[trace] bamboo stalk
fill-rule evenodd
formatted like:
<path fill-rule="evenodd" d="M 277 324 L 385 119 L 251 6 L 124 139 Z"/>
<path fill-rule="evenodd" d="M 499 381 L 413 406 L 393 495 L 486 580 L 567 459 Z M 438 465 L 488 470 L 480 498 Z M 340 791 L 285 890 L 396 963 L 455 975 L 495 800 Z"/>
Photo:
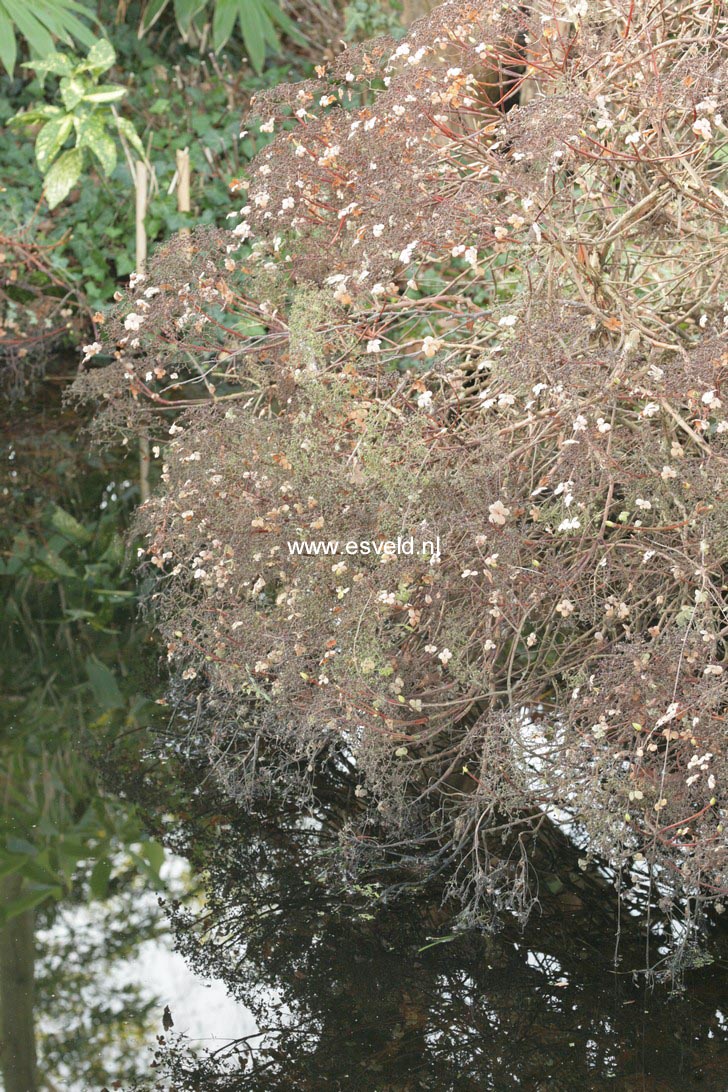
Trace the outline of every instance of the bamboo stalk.
<path fill-rule="evenodd" d="M 137 161 L 135 165 L 136 224 L 136 272 L 141 274 L 145 272 L 147 255 L 147 238 L 145 226 L 147 199 L 148 171 L 145 163 Z"/>
<path fill-rule="evenodd" d="M 136 222 L 136 272 L 140 274 L 144 273 L 146 269 L 147 253 L 147 237 L 145 223 L 147 205 L 148 173 L 146 164 L 138 160 L 135 165 L 135 200 Z M 145 431 L 140 434 L 139 441 L 139 471 L 140 493 L 141 502 L 144 503 L 150 498 L 149 472 L 150 464 L 150 448 L 148 435 Z"/>
<path fill-rule="evenodd" d="M 190 169 L 189 148 L 176 150 L 176 164 L 178 176 L 177 197 L 177 207 L 179 212 L 183 214 L 189 214 L 191 210 L 190 197 Z M 183 233 L 189 233 L 189 228 L 182 228 Z"/>

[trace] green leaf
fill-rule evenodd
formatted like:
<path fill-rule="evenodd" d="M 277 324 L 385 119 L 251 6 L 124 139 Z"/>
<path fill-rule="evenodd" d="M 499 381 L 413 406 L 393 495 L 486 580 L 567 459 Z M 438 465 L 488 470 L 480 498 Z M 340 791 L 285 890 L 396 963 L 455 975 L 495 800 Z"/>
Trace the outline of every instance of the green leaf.
<path fill-rule="evenodd" d="M 105 176 L 110 176 L 113 172 L 116 166 L 117 160 L 117 153 L 115 143 L 108 133 L 104 132 L 99 139 L 91 146 L 91 150 L 99 162 Z"/>
<path fill-rule="evenodd" d="M 205 5 L 205 0 L 174 0 L 175 16 L 177 23 L 182 35 L 186 37 L 193 19 Z"/>
<path fill-rule="evenodd" d="M 95 36 L 90 30 L 76 15 L 94 22 L 98 22 L 92 10 L 73 0 L 33 0 L 34 9 L 38 17 L 51 33 L 71 46 L 74 39 L 82 43 L 89 48 L 95 44 Z"/>
<path fill-rule="evenodd" d="M 295 23 L 281 8 L 274 0 L 260 0 L 261 5 L 266 11 L 273 22 L 278 24 L 290 37 L 301 44 L 305 44 L 307 40 L 306 36 L 299 30 Z"/>
<path fill-rule="evenodd" d="M 83 545 L 88 543 L 92 537 L 91 533 L 74 517 L 59 506 L 57 506 L 54 511 L 51 520 L 52 526 L 62 535 L 70 541 L 78 545 Z"/>
<path fill-rule="evenodd" d="M 14 69 L 17 56 L 17 47 L 13 24 L 0 4 L 0 61 L 8 73 L 12 76 Z"/>
<path fill-rule="evenodd" d="M 79 178 L 83 167 L 83 150 L 74 148 L 63 153 L 51 167 L 45 179 L 45 194 L 50 209 L 55 208 L 68 194 Z"/>
<path fill-rule="evenodd" d="M 79 147 L 88 147 L 97 158 L 105 175 L 108 177 L 114 170 L 117 160 L 116 146 L 113 139 L 107 132 L 102 118 L 93 113 L 81 123 L 79 127 L 78 143 Z"/>
<path fill-rule="evenodd" d="M 103 103 L 117 101 L 126 95 L 126 89 L 118 85 L 102 85 L 96 89 L 83 95 L 83 101 L 98 103 Z"/>
<path fill-rule="evenodd" d="M 142 38 L 144 34 L 153 26 L 168 4 L 169 0 L 150 0 L 146 7 L 139 26 L 138 33 L 138 37 Z"/>
<path fill-rule="evenodd" d="M 244 44 L 252 65 L 257 72 L 261 72 L 264 64 L 266 50 L 267 26 L 272 28 L 257 0 L 252 3 L 240 3 L 240 24 Z"/>
<path fill-rule="evenodd" d="M 8 852 L 14 854 L 18 854 L 34 856 L 38 851 L 37 846 L 22 837 L 8 836 L 6 839 L 6 847 Z"/>
<path fill-rule="evenodd" d="M 95 37 L 86 25 L 76 15 L 97 22 L 92 10 L 72 0 L 32 0 L 32 16 L 42 27 L 43 31 L 63 41 L 69 46 L 73 45 L 74 39 L 89 47 L 94 45 Z M 15 20 L 14 12 L 17 5 L 14 0 L 3 0 L 3 5 L 7 10 L 11 20 Z M 44 58 L 53 50 L 52 44 L 44 49 L 35 50 Z M 25 35 L 25 31 L 17 19 L 21 33 Z M 30 6 L 26 0 L 22 0 L 26 9 Z M 25 11 L 26 15 L 31 14 Z"/>
<path fill-rule="evenodd" d="M 238 6 L 238 0 L 217 0 L 213 17 L 212 32 L 212 43 L 214 51 L 218 51 L 224 46 L 231 36 L 238 13 L 241 17 L 241 25 L 243 29 L 243 36 L 245 36 L 244 18 L 241 5 L 240 12 Z M 251 6 L 255 7 L 256 0 L 251 0 Z"/>
<path fill-rule="evenodd" d="M 9 119 L 7 124 L 10 126 L 15 125 L 32 125 L 44 119 L 61 116 L 63 112 L 59 107 L 45 104 L 26 111 L 20 112 Z"/>
<path fill-rule="evenodd" d="M 45 74 L 54 74 L 62 76 L 70 76 L 74 67 L 74 59 L 62 53 L 54 51 L 43 57 L 37 60 L 23 63 L 22 67 L 30 68 L 38 73 Z"/>
<path fill-rule="evenodd" d="M 38 550 L 37 554 L 31 566 L 33 572 L 40 577 L 57 577 L 69 579 L 75 579 L 77 574 L 56 551 L 50 548 L 43 548 Z M 55 170 L 55 164 L 49 173 Z"/>
<path fill-rule="evenodd" d="M 160 870 L 165 859 L 165 852 L 163 847 L 158 843 L 154 841 L 148 841 L 141 844 L 141 852 L 148 862 L 152 873 L 155 877 L 159 877 Z"/>
<path fill-rule="evenodd" d="M 87 90 L 87 83 L 83 80 L 74 76 L 67 76 L 62 78 L 59 85 L 61 98 L 67 111 L 72 111 L 83 100 Z"/>
<path fill-rule="evenodd" d="M 45 175 L 53 160 L 60 150 L 71 131 L 74 122 L 70 115 L 63 116 L 51 119 L 42 127 L 36 139 L 35 146 L 36 160 L 41 173 Z"/>
<path fill-rule="evenodd" d="M 32 51 L 38 55 L 44 57 L 54 52 L 52 38 L 49 33 L 29 8 L 26 0 L 3 0 L 3 5 L 10 19 L 17 27 L 20 32 L 27 41 Z"/>
<path fill-rule="evenodd" d="M 125 702 L 112 671 L 95 656 L 89 656 L 86 660 L 86 670 L 97 702 L 106 711 L 123 707 Z"/>
<path fill-rule="evenodd" d="M 98 75 L 107 70 L 113 65 L 116 58 L 116 53 L 111 43 L 106 39 L 101 39 L 90 49 L 84 62 L 82 67 Z"/>
<path fill-rule="evenodd" d="M 108 892 L 109 885 L 112 869 L 112 862 L 107 858 L 101 858 L 96 863 L 90 875 L 90 888 L 92 893 L 96 898 L 101 899 L 105 898 Z"/>
<path fill-rule="evenodd" d="M 134 126 L 128 119 L 118 116 L 116 119 L 118 129 L 120 133 L 137 153 L 141 158 L 145 155 L 143 146 Z"/>
<path fill-rule="evenodd" d="M 21 870 L 26 862 L 28 858 L 20 857 L 13 857 L 4 860 L 0 859 L 0 879 L 4 878 Z"/>
<path fill-rule="evenodd" d="M 49 898 L 61 898 L 64 890 L 59 886 L 44 885 L 27 891 L 11 902 L 5 905 L 0 912 L 0 925 L 4 925 L 10 920 L 28 910 L 32 909 Z"/>

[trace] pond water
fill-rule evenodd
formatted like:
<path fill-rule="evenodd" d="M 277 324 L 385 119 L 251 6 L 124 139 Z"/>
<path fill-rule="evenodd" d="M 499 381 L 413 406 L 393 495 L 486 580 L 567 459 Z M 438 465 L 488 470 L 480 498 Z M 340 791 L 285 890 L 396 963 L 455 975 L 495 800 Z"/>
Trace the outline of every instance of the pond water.
<path fill-rule="evenodd" d="M 397 926 L 350 931 L 332 922 L 317 928 L 299 921 L 293 912 L 277 947 L 238 964 L 233 956 L 225 978 L 240 1007 L 227 1009 L 186 972 L 158 955 L 146 964 L 175 1019 L 175 1030 L 187 1029 L 194 1046 L 210 1046 L 216 1051 L 215 1078 L 199 1070 L 197 1081 L 174 1088 L 279 1090 L 360 1089 L 375 1092 L 510 1090 L 577 1092 L 607 1088 L 644 1092 L 680 1092 L 691 1089 L 724 1092 L 728 1087 L 728 1004 L 725 942 L 715 947 L 708 963 L 687 971 L 680 991 L 631 974 L 626 959 L 614 966 L 613 943 L 598 939 L 568 914 L 529 926 L 526 936 L 508 929 L 496 936 L 470 935 L 437 944 L 422 935 L 419 946 L 407 929 L 397 941 Z"/>

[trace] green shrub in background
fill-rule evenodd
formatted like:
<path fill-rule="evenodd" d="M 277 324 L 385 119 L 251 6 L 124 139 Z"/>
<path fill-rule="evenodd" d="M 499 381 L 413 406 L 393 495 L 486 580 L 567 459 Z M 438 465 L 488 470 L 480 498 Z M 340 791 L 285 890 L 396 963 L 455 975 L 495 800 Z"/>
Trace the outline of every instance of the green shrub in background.
<path fill-rule="evenodd" d="M 306 38 L 276 0 L 176 0 L 170 5 L 169 0 L 150 0 L 142 8 L 137 34 L 142 37 L 165 15 L 172 15 L 174 24 L 183 42 L 195 45 L 209 45 L 216 53 L 226 45 L 238 26 L 245 50 L 257 73 L 262 70 L 267 53 L 280 53 L 282 45 L 279 31 L 302 44 Z M 17 35 L 24 40 L 34 56 L 42 58 L 52 53 L 56 39 L 73 48 L 76 43 L 92 47 L 95 36 L 87 24 L 99 22 L 92 8 L 75 0 L 46 0 L 32 8 L 23 0 L 0 0 L 0 62 L 9 74 L 13 73 L 18 53 Z M 328 0 L 319 0 L 322 7 L 334 9 Z"/>
<path fill-rule="evenodd" d="M 151 0 L 146 5 L 139 27 L 139 37 L 145 34 L 171 7 L 182 41 L 198 44 L 209 43 L 214 52 L 218 52 L 228 43 L 237 25 L 247 54 L 256 72 L 261 72 L 268 52 L 281 53 L 280 30 L 302 45 L 307 39 L 275 0 L 175 0 L 171 6 L 169 0 Z M 331 8 L 329 0 L 321 0 L 321 6 Z"/>
<path fill-rule="evenodd" d="M 252 138 L 240 135 L 241 120 L 251 93 L 284 77 L 294 68 L 303 74 L 308 66 L 302 55 L 289 56 L 281 66 L 270 67 L 260 76 L 230 58 L 203 57 L 174 40 L 163 49 L 158 48 L 162 34 L 158 26 L 140 41 L 134 21 L 113 27 L 114 46 L 117 58 L 110 77 L 127 90 L 118 114 L 139 134 L 153 177 L 146 222 L 150 247 L 173 234 L 187 222 L 178 212 L 174 187 L 176 150 L 189 147 L 192 182 L 192 215 L 194 224 L 222 223 L 231 208 L 229 182 L 240 174 L 256 149 Z M 0 246 L 11 240 L 51 248 L 43 252 L 53 274 L 71 289 L 84 294 L 89 314 L 104 308 L 119 285 L 134 269 L 134 201 L 132 180 L 127 159 L 121 155 L 106 177 L 92 150 L 83 171 L 92 171 L 93 184 L 72 186 L 62 203 L 49 215 L 41 200 L 43 185 L 33 151 L 33 140 L 6 134 L 0 141 L 0 178 L 4 187 L 0 204 Z M 0 131 L 20 109 L 30 110 L 45 93 L 46 106 L 59 106 L 36 78 L 22 83 L 0 78 Z M 104 22 L 112 23 L 113 5 Z"/>
<path fill-rule="evenodd" d="M 64 200 L 86 170 L 91 156 L 97 161 L 104 176 L 109 177 L 115 169 L 118 157 L 115 137 L 121 140 L 129 161 L 128 144 L 140 157 L 144 155 L 142 144 L 132 122 L 118 114 L 114 105 L 126 95 L 126 88 L 117 84 L 99 84 L 99 78 L 114 64 L 116 53 L 108 40 L 100 40 L 94 44 L 84 59 L 54 51 L 38 61 L 27 62 L 24 66 L 34 69 L 42 81 L 47 74 L 59 77 L 59 95 L 62 105 L 42 103 L 14 115 L 9 121 L 9 125 L 24 126 L 42 124 L 35 140 L 35 153 L 37 165 L 43 177 L 45 197 L 51 210 Z M 63 151 L 70 139 L 74 145 Z"/>
<path fill-rule="evenodd" d="M 54 50 L 54 40 L 59 39 L 70 48 L 78 41 L 90 48 L 94 43 L 95 36 L 84 20 L 96 22 L 95 15 L 89 7 L 71 0 L 46 0 L 42 4 L 29 5 L 26 0 L 0 0 L 0 62 L 11 75 L 14 70 L 18 51 L 16 32 L 25 40 L 34 55 L 42 58 Z"/>

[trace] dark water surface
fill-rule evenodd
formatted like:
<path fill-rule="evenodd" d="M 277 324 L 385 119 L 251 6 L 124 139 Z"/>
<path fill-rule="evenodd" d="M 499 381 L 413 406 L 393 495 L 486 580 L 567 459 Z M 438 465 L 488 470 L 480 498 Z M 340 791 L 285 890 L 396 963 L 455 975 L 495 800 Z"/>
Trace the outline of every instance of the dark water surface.
<path fill-rule="evenodd" d="M 724 1091 L 728 1088 L 728 1002 L 725 937 L 696 959 L 704 964 L 685 971 L 679 990 L 669 981 L 646 984 L 645 977 L 631 973 L 639 951 L 628 943 L 616 968 L 613 938 L 603 937 L 599 944 L 583 921 L 567 912 L 532 923 L 525 934 L 509 927 L 496 936 L 472 935 L 432 944 L 437 932 L 419 937 L 407 926 L 398 938 L 396 922 L 353 931 L 334 920 L 317 925 L 290 907 L 276 938 L 250 945 L 249 958 L 231 959 L 224 976 L 232 993 L 253 1010 L 264 1036 L 241 1043 L 229 1077 L 188 1086 L 201 1089 L 274 1090 L 362 1089 L 377 1092 L 508 1090 L 579 1092 L 609 1088 L 639 1092 Z"/>

